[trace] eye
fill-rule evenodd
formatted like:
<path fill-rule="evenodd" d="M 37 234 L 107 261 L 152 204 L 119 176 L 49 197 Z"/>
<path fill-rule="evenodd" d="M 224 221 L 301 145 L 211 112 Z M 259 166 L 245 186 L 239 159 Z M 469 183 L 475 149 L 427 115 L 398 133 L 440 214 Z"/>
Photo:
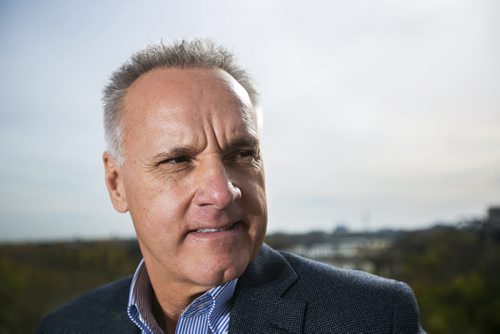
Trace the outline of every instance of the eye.
<path fill-rule="evenodd" d="M 237 157 L 242 158 L 255 157 L 255 153 L 253 151 L 249 150 L 240 150 L 242 151 L 238 151 L 236 154 Z"/>
<path fill-rule="evenodd" d="M 235 152 L 230 156 L 230 160 L 231 160 L 236 163 L 244 165 L 250 165 L 254 163 L 258 158 L 258 154 L 253 150 L 246 149 L 242 149 Z"/>
<path fill-rule="evenodd" d="M 166 159 L 161 162 L 161 164 L 181 164 L 189 162 L 192 160 L 190 157 L 186 156 L 181 156 L 177 157 Z"/>

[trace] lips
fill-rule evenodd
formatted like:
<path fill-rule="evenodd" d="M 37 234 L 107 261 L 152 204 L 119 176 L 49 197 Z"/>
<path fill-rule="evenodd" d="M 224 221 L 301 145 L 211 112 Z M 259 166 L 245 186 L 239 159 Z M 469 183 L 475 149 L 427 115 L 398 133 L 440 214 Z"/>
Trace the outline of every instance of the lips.
<path fill-rule="evenodd" d="M 214 227 L 213 224 L 211 227 L 208 223 L 207 226 L 196 228 L 191 229 L 188 233 L 195 233 L 203 235 L 210 235 L 211 233 L 224 232 L 229 230 L 233 230 L 240 222 L 241 221 L 238 221 L 234 223 L 221 226 Z"/>
<path fill-rule="evenodd" d="M 234 227 L 237 223 L 234 223 L 225 227 L 219 228 L 213 228 L 209 227 L 192 230 L 193 232 L 202 233 L 209 233 L 222 232 L 230 229 Z"/>
<path fill-rule="evenodd" d="M 245 223 L 246 219 L 245 216 L 238 207 L 234 206 L 223 210 L 209 207 L 195 207 L 188 217 L 188 223 L 184 226 L 183 235 L 186 236 L 191 235 L 195 237 L 222 236 L 232 234 L 229 232 L 236 232 L 241 227 L 246 225 Z"/>

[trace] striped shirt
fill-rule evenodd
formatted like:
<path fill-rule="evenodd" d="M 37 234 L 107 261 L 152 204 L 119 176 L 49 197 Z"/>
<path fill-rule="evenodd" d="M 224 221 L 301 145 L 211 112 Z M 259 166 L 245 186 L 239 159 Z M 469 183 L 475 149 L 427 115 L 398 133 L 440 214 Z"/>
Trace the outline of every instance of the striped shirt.
<path fill-rule="evenodd" d="M 184 311 L 178 320 L 175 334 L 193 333 L 214 334 L 222 334 L 228 332 L 230 313 L 230 302 L 235 290 L 237 278 L 220 286 L 214 287 L 194 300 Z M 127 310 L 129 318 L 139 327 L 143 334 L 163 334 L 162 330 L 155 319 L 152 312 L 153 290 L 143 259 L 138 266 L 135 273 L 130 287 L 128 308 Z"/>

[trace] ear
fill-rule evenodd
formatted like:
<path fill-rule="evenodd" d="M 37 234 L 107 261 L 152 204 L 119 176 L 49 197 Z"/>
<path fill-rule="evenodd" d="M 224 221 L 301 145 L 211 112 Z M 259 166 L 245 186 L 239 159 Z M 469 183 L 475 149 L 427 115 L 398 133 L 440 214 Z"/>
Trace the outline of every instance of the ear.
<path fill-rule="evenodd" d="M 105 171 L 105 182 L 114 208 L 119 212 L 124 213 L 128 211 L 128 207 L 124 189 L 123 179 L 123 175 L 122 171 L 120 167 L 116 162 L 115 158 L 107 151 L 103 155 L 103 160 Z"/>

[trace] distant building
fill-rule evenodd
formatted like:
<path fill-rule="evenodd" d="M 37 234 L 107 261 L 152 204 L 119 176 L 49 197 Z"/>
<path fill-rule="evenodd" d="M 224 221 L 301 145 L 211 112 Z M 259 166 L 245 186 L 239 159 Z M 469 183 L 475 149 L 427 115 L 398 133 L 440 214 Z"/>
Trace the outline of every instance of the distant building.
<path fill-rule="evenodd" d="M 342 268 L 357 269 L 373 272 L 375 268 L 374 264 L 370 261 L 369 256 L 374 255 L 387 249 L 393 242 L 396 233 L 367 233 L 335 233 L 329 236 L 328 239 L 321 242 L 310 244 L 299 242 L 288 250 L 297 254 L 313 259 L 329 263 Z"/>
<path fill-rule="evenodd" d="M 341 234 L 345 234 L 349 232 L 348 226 L 343 224 L 339 224 L 335 227 L 334 232 L 334 233 Z"/>

